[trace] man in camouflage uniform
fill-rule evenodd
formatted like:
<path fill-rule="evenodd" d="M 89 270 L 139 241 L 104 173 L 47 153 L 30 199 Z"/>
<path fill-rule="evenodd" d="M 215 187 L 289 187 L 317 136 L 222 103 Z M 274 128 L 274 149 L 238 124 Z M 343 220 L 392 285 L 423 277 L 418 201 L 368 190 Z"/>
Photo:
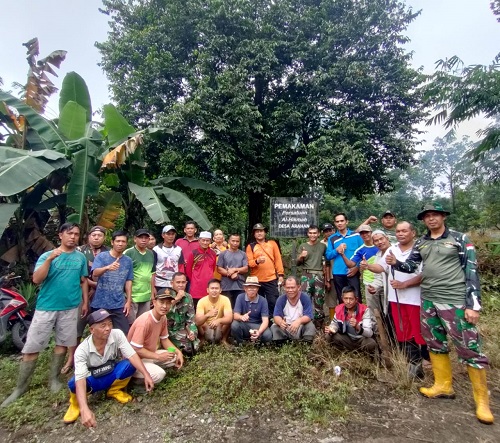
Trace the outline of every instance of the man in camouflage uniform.
<path fill-rule="evenodd" d="M 412 274 L 418 267 L 419 263 L 424 262 L 421 286 L 421 322 L 422 334 L 429 347 L 435 381 L 431 388 L 420 388 L 420 392 L 425 396 L 431 398 L 454 398 L 447 334 L 454 344 L 460 361 L 466 364 L 473 388 L 474 399 L 476 403 L 476 415 L 479 421 L 486 424 L 492 424 L 494 419 L 490 410 L 485 368 L 488 364 L 488 360 L 481 350 L 481 341 L 476 326 L 479 319 L 480 303 L 480 289 L 475 250 L 473 245 L 465 234 L 448 229 L 445 223 L 446 217 L 449 213 L 438 204 L 430 204 L 424 206 L 417 218 L 424 221 L 429 231 L 416 242 L 409 256 L 405 262 L 398 261 L 392 253 L 387 254 L 386 262 L 399 271 Z"/>
<path fill-rule="evenodd" d="M 299 254 L 297 260 L 297 265 L 302 266 L 301 287 L 301 291 L 307 293 L 311 298 L 313 304 L 314 316 L 314 323 L 316 327 L 321 329 L 324 325 L 325 315 L 324 309 L 325 295 L 325 281 L 330 278 L 326 271 L 325 260 L 324 256 L 326 249 L 326 245 L 319 240 L 320 233 L 318 225 L 310 225 L 307 232 L 308 242 L 301 244 L 299 248 Z"/>
<path fill-rule="evenodd" d="M 173 302 L 172 306 L 167 314 L 169 337 L 173 344 L 184 353 L 188 355 L 192 355 L 197 351 L 199 346 L 198 331 L 194 321 L 195 315 L 193 300 L 190 294 L 185 291 L 187 283 L 187 279 L 185 274 L 181 272 L 175 272 L 172 277 L 172 288 L 177 294 Z"/>

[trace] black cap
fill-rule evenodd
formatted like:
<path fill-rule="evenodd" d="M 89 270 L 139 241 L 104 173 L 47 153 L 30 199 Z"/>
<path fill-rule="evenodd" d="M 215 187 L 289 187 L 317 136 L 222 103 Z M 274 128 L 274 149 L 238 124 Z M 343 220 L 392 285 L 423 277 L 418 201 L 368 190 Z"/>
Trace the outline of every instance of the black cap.
<path fill-rule="evenodd" d="M 150 234 L 148 230 L 143 228 L 141 229 L 136 230 L 134 236 L 137 237 L 143 235 L 147 235 L 149 236 Z"/>
<path fill-rule="evenodd" d="M 175 299 L 176 295 L 176 292 L 171 288 L 161 288 L 156 294 L 155 299 Z"/>
<path fill-rule="evenodd" d="M 106 234 L 106 229 L 102 226 L 97 225 L 97 226 L 92 227 L 88 234 L 90 234 L 97 231 L 102 232 L 104 234 Z"/>
<path fill-rule="evenodd" d="M 388 215 L 390 215 L 394 217 L 396 217 L 396 216 L 391 210 L 387 210 L 382 214 L 382 218 Z"/>
<path fill-rule="evenodd" d="M 113 315 L 106 310 L 104 309 L 100 309 L 96 311 L 87 316 L 87 322 L 89 326 L 93 325 L 93 324 L 101 322 L 111 316 Z"/>
<path fill-rule="evenodd" d="M 333 230 L 334 230 L 334 228 L 332 224 L 330 223 L 324 223 L 322 227 L 322 231 Z"/>

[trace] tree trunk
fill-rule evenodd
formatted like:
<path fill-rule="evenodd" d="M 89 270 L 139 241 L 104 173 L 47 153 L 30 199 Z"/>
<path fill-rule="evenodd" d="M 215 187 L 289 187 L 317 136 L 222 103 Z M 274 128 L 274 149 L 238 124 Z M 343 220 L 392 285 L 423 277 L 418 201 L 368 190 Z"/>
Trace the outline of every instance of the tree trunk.
<path fill-rule="evenodd" d="M 248 216 L 247 239 L 247 243 L 253 241 L 252 230 L 253 226 L 257 223 L 261 223 L 268 228 L 267 221 L 262 220 L 263 213 L 263 209 L 264 197 L 263 193 L 259 191 L 248 191 Z"/>

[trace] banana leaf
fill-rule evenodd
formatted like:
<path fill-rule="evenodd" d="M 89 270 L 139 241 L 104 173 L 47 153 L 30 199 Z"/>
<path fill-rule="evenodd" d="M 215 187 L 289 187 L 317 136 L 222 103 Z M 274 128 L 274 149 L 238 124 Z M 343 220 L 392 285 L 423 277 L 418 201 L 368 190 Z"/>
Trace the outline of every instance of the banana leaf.
<path fill-rule="evenodd" d="M 143 187 L 130 182 L 128 184 L 130 190 L 142 204 L 155 224 L 165 223 L 170 221 L 166 213 L 166 209 L 158 196 L 155 191 L 152 187 Z"/>
<path fill-rule="evenodd" d="M 156 193 L 164 196 L 169 202 L 182 209 L 185 214 L 195 221 L 205 230 L 210 230 L 213 226 L 202 209 L 184 193 L 165 187 L 155 187 Z"/>

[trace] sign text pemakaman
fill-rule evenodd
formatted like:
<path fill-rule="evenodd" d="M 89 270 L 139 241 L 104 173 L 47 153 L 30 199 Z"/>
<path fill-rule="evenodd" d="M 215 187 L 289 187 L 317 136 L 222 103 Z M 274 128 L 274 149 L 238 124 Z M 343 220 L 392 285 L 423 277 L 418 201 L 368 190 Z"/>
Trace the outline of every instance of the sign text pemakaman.
<path fill-rule="evenodd" d="M 271 218 L 271 236 L 276 237 L 294 238 L 299 237 L 306 237 L 308 227 L 312 224 L 317 224 L 317 201 L 313 199 L 303 198 L 297 198 L 288 197 L 284 198 L 271 198 L 270 210 Z"/>

